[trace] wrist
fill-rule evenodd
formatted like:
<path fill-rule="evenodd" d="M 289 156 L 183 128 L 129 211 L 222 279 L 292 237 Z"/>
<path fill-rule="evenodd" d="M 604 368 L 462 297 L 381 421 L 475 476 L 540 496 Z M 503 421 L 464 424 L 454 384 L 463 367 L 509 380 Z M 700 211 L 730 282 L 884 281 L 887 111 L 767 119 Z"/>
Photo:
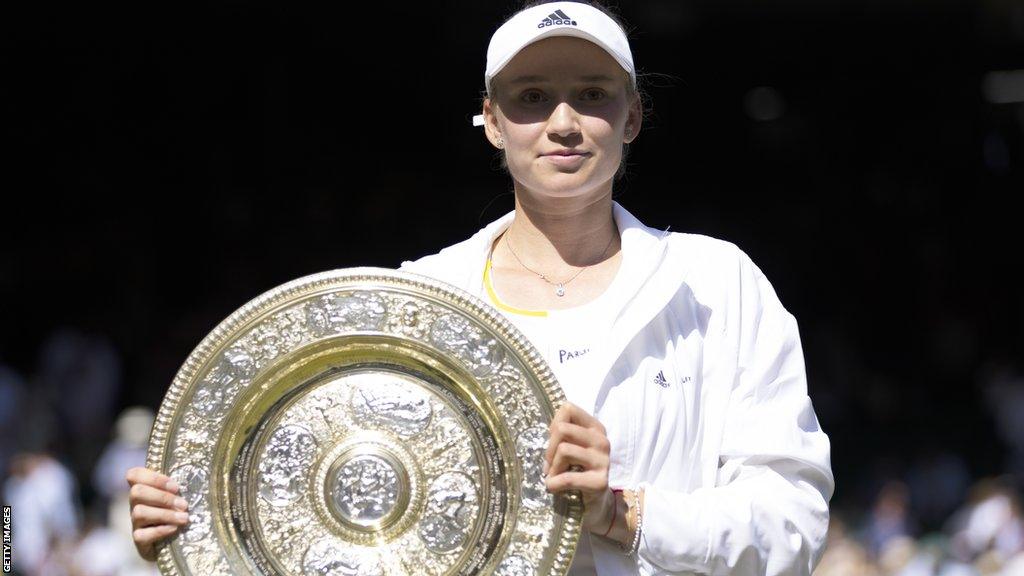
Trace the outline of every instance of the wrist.
<path fill-rule="evenodd" d="M 591 531 L 593 535 L 612 540 L 621 546 L 628 545 L 632 536 L 628 529 L 626 517 L 629 507 L 628 502 L 625 497 L 623 489 L 611 489 L 608 493 L 608 500 L 607 513 L 603 516 L 606 521 L 602 524 L 594 527 Z"/>
<path fill-rule="evenodd" d="M 636 531 L 639 519 L 642 515 L 644 502 L 644 494 L 643 490 L 628 490 L 624 499 L 628 505 L 628 509 L 626 517 L 627 530 L 632 534 Z M 636 504 L 633 504 L 634 500 Z"/>
<path fill-rule="evenodd" d="M 616 501 L 617 497 L 617 490 L 609 488 L 604 499 L 605 505 L 605 512 L 602 517 L 608 518 L 607 527 L 600 535 L 606 538 L 610 535 L 615 526 L 619 513 L 619 507 Z"/>
<path fill-rule="evenodd" d="M 643 526 L 643 513 L 644 493 L 643 489 L 623 490 L 623 498 L 627 506 L 624 517 L 625 531 L 625 538 L 619 541 L 621 549 L 628 555 L 632 555 L 638 552 Z"/>

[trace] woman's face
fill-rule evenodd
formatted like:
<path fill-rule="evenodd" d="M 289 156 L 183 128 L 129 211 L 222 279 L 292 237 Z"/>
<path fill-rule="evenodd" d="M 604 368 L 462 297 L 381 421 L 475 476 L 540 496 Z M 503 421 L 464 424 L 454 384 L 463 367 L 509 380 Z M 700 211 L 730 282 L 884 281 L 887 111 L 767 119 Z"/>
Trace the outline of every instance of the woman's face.
<path fill-rule="evenodd" d="M 492 81 L 493 97 L 484 102 L 487 135 L 493 144 L 503 139 L 508 168 L 520 192 L 551 197 L 567 198 L 610 193 L 612 180 L 620 163 L 623 144 L 632 141 L 640 128 L 640 101 L 630 92 L 628 74 L 605 50 L 590 42 L 576 37 L 552 37 L 531 44 L 515 56 Z"/>

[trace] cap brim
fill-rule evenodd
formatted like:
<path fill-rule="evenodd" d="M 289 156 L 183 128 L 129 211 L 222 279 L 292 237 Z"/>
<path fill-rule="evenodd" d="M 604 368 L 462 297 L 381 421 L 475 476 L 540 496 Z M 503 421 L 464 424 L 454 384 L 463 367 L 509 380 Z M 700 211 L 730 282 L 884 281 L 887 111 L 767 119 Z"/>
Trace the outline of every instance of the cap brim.
<path fill-rule="evenodd" d="M 568 36 L 575 37 L 590 41 L 600 47 L 614 59 L 630 76 L 631 81 L 636 82 L 630 69 L 630 63 L 622 61 L 613 48 L 594 35 L 584 30 L 574 27 L 549 27 L 542 30 L 520 46 L 517 50 L 511 53 L 502 61 L 497 64 L 494 71 L 486 78 L 486 87 L 489 94 L 491 90 L 491 80 L 496 76 L 523 50 L 534 43 L 547 38 L 559 36 Z"/>

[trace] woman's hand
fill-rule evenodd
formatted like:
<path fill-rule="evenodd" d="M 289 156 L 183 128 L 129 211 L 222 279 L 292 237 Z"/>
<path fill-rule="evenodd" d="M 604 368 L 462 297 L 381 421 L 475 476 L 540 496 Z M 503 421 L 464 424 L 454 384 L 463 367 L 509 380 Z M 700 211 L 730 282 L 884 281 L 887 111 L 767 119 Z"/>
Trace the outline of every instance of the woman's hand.
<path fill-rule="evenodd" d="M 579 407 L 567 402 L 555 414 L 549 428 L 550 440 L 545 456 L 546 485 L 549 492 L 556 493 L 575 489 L 581 492 L 584 503 L 583 527 L 600 535 L 606 534 L 616 515 L 616 498 L 608 485 L 610 458 L 610 444 L 604 426 L 594 417 Z"/>
<path fill-rule="evenodd" d="M 140 557 L 150 561 L 155 561 L 157 557 L 156 546 L 157 542 L 174 534 L 180 527 L 188 522 L 187 503 L 184 498 L 177 496 L 179 488 L 176 482 L 167 476 L 143 467 L 135 467 L 128 470 L 125 477 L 130 487 L 129 496 L 134 542 Z"/>

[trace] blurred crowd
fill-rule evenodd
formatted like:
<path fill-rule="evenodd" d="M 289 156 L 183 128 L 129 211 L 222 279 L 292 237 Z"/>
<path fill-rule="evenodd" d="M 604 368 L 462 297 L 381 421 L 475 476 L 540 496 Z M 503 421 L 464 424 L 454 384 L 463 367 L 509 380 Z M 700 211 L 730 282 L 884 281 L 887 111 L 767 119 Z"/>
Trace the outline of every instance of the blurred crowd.
<path fill-rule="evenodd" d="M 143 466 L 155 407 L 121 407 L 122 363 L 115 346 L 103 336 L 68 328 L 52 332 L 42 347 L 35 372 L 26 376 L 0 363 L 0 466 L 3 504 L 12 506 L 14 573 L 29 576 L 135 576 L 159 574 L 154 564 L 139 559 L 132 542 L 125 473 L 132 466 Z M 1006 451 L 1006 474 L 983 478 L 973 478 L 965 456 L 945 449 L 917 457 L 919 464 L 883 480 L 870 490 L 864 505 L 853 496 L 833 499 L 829 542 L 816 576 L 1018 576 L 1024 574 L 1024 516 L 1021 505 L 1021 472 L 1024 462 L 1024 381 L 1011 371 L 994 371 L 983 388 L 993 424 Z M 858 494 L 846 483 L 859 481 L 836 476 L 839 493 Z"/>
<path fill-rule="evenodd" d="M 52 333 L 41 348 L 34 374 L 24 375 L 0 363 L 0 482 L 3 504 L 11 506 L 12 556 L 14 573 L 29 576 L 152 576 L 160 574 L 155 565 L 139 558 L 132 541 L 126 472 L 131 466 L 144 466 L 150 430 L 155 417 L 152 407 L 119 407 L 122 361 L 114 345 L 105 337 L 66 327 Z"/>
<path fill-rule="evenodd" d="M 881 489 L 872 507 L 855 523 L 847 519 L 856 515 L 833 506 L 826 551 L 816 571 L 815 576 L 1018 576 L 1024 573 L 1024 517 L 1021 513 L 1019 491 L 1009 477 L 975 481 L 964 500 L 944 522 L 941 530 L 923 533 L 916 522 L 907 485 L 899 481 L 891 481 Z"/>

